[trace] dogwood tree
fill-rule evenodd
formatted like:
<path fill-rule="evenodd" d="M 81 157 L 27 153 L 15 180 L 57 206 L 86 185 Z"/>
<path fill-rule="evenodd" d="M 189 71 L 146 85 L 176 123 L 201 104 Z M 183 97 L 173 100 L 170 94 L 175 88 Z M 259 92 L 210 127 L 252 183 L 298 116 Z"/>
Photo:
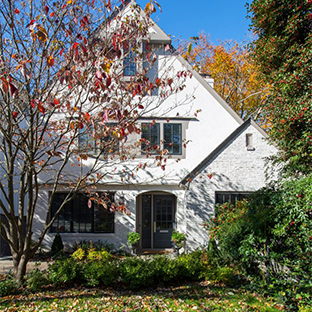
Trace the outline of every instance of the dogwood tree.
<path fill-rule="evenodd" d="M 165 75 L 151 78 L 147 72 L 157 58 L 149 45 L 150 14 L 156 11 L 157 1 L 148 1 L 143 14 L 136 4 L 128 1 L 83 1 L 79 0 L 41 1 L 2 0 L 0 10 L 0 136 L 1 140 L 0 153 L 1 176 L 0 181 L 0 207 L 6 221 L 1 222 L 1 235 L 8 243 L 13 256 L 14 276 L 19 283 L 23 280 L 28 262 L 38 249 L 45 235 L 66 203 L 74 198 L 78 192 L 89 192 L 90 200 L 94 200 L 106 208 L 127 213 L 126 206 L 108 201 L 108 197 L 92 192 L 92 186 L 115 174 L 112 166 L 127 161 L 135 156 L 136 147 L 141 146 L 141 140 L 126 140 L 141 132 L 135 123 L 144 113 L 158 107 L 167 96 L 181 87 L 178 77 L 185 77 L 187 73 L 180 73 L 175 77 Z M 41 187 L 49 185 L 51 190 L 46 209 L 45 224 L 37 240 L 33 241 L 32 225 L 36 212 Z M 51 209 L 54 196 L 59 187 L 66 189 L 68 194 L 52 218 Z M 164 166 L 166 152 L 150 145 L 150 141 L 145 143 L 147 155 L 156 148 L 156 165 Z M 131 179 L 135 168 L 147 165 L 141 163 L 124 169 L 121 179 Z M 152 100 L 150 96 L 156 89 L 159 95 Z M 123 14 L 118 14 L 127 4 L 127 11 Z"/>

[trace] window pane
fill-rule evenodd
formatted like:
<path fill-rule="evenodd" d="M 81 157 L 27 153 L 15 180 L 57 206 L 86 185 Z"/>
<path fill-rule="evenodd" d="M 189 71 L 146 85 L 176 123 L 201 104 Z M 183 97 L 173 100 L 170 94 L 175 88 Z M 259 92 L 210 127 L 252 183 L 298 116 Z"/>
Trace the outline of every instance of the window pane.
<path fill-rule="evenodd" d="M 105 208 L 101 205 L 94 203 L 95 208 L 94 211 L 94 232 L 109 233 L 113 233 L 114 231 L 114 213 L 111 212 Z"/>
<path fill-rule="evenodd" d="M 157 148 L 160 144 L 160 125 L 156 123 L 155 124 L 151 123 L 142 123 L 141 126 L 141 138 L 145 140 L 142 142 L 141 147 L 142 151 L 146 152 L 155 153 Z"/>
<path fill-rule="evenodd" d="M 70 224 L 71 218 L 71 206 L 70 202 L 65 205 L 60 213 L 55 220 L 51 228 L 52 233 L 53 232 L 58 232 L 63 233 L 72 231 L 71 230 L 71 222 Z M 53 200 L 51 213 L 53 217 L 59 208 L 61 206 L 67 195 L 66 193 L 56 193 Z"/>
<path fill-rule="evenodd" d="M 221 193 L 216 193 L 216 204 L 223 204 L 227 202 L 228 202 L 235 205 L 236 201 L 240 201 L 248 197 L 250 193 L 234 193 L 236 192 L 231 193 L 227 193 L 219 192 Z"/>
<path fill-rule="evenodd" d="M 88 127 L 79 130 L 79 136 L 78 140 L 79 144 L 79 149 L 86 152 L 91 153 L 95 153 L 96 143 L 93 133 L 94 132 L 93 127 Z"/>
<path fill-rule="evenodd" d="M 110 123 L 106 125 L 108 130 L 100 132 L 98 137 L 100 138 L 98 146 L 98 152 L 103 154 L 104 155 L 115 153 L 119 151 L 119 143 L 118 139 L 114 134 L 114 133 L 117 129 L 117 123 Z"/>
<path fill-rule="evenodd" d="M 124 76 L 132 76 L 136 74 L 136 66 L 135 57 L 135 53 L 131 48 L 125 57 L 123 61 L 124 71 Z"/>
<path fill-rule="evenodd" d="M 88 204 L 89 198 L 83 194 L 77 194 L 75 198 L 67 204 L 56 219 L 51 228 L 51 232 L 63 232 L 90 233 L 95 232 L 110 233 L 114 232 L 114 213 L 112 213 L 100 205 L 93 203 L 90 209 Z M 52 206 L 52 217 L 68 194 L 65 193 L 59 193 L 55 194 Z M 109 199 L 113 202 L 113 194 L 106 194 Z"/>
<path fill-rule="evenodd" d="M 182 124 L 164 124 L 164 139 L 165 143 L 164 144 L 164 148 L 168 150 L 170 154 L 177 155 L 181 155 L 182 153 Z"/>
<path fill-rule="evenodd" d="M 74 220 L 78 221 L 78 224 L 74 224 L 74 228 L 77 229 L 78 227 L 78 232 L 82 233 L 87 232 L 92 232 L 92 223 L 93 211 L 93 207 L 89 208 L 88 205 L 88 197 L 82 194 L 79 194 L 74 198 L 73 203 L 73 210 Z"/>

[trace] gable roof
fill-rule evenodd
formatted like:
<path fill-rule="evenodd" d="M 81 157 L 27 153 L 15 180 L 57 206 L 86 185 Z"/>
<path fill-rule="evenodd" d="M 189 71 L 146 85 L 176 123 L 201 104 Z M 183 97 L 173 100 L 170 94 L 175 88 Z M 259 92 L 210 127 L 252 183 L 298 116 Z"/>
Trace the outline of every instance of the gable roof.
<path fill-rule="evenodd" d="M 259 131 L 261 135 L 266 138 L 269 136 L 250 118 L 243 123 L 233 132 L 218 146 L 201 162 L 188 174 L 181 180 L 180 184 L 184 185 L 189 181 L 190 177 L 191 179 L 198 174 L 198 172 L 202 170 L 202 168 L 209 164 L 218 153 L 224 148 L 233 140 L 241 134 L 247 128 L 251 125 L 257 130 Z"/>

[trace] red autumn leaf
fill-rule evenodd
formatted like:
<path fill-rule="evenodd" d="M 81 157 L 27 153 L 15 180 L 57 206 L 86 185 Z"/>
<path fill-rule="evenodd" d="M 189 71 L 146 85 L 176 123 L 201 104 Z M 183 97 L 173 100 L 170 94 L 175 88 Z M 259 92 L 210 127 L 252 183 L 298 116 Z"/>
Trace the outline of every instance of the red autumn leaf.
<path fill-rule="evenodd" d="M 207 175 L 210 180 L 212 178 L 212 174 L 209 174 Z"/>
<path fill-rule="evenodd" d="M 9 84 L 7 80 L 5 78 L 1 77 L 2 83 L 2 88 L 4 93 L 8 93 L 9 89 Z"/>
<path fill-rule="evenodd" d="M 88 122 L 90 121 L 90 115 L 87 111 L 87 113 L 85 113 L 85 116 Z"/>
<path fill-rule="evenodd" d="M 60 55 L 61 57 L 65 49 L 62 49 L 60 52 Z"/>
<path fill-rule="evenodd" d="M 47 59 L 47 64 L 50 68 L 51 67 L 54 65 L 54 58 L 51 56 L 50 55 Z"/>
<path fill-rule="evenodd" d="M 54 99 L 53 103 L 56 105 L 59 105 L 60 103 L 61 102 L 57 99 Z"/>
<path fill-rule="evenodd" d="M 138 106 L 139 109 L 144 109 L 144 106 L 140 104 Z"/>
<path fill-rule="evenodd" d="M 15 9 L 15 14 L 19 14 L 21 12 L 17 9 Z"/>
<path fill-rule="evenodd" d="M 9 83 L 10 90 L 12 97 L 14 97 L 18 95 L 18 89 L 15 87 L 16 86 L 11 83 Z"/>
<path fill-rule="evenodd" d="M 73 49 L 76 49 L 78 47 L 79 43 L 75 42 L 73 45 Z"/>
<path fill-rule="evenodd" d="M 89 24 L 89 21 L 86 15 L 85 17 L 84 15 L 83 19 L 86 24 Z"/>
<path fill-rule="evenodd" d="M 13 112 L 12 115 L 14 119 L 16 119 L 18 115 L 18 112 Z"/>
<path fill-rule="evenodd" d="M 109 87 L 111 84 L 111 77 L 107 77 L 106 82 L 106 87 Z"/>
<path fill-rule="evenodd" d="M 31 103 L 32 108 L 35 108 L 35 100 L 32 100 Z"/>
<path fill-rule="evenodd" d="M 38 108 L 40 112 L 44 114 L 45 113 L 45 109 L 40 101 L 39 101 L 37 105 Z"/>
<path fill-rule="evenodd" d="M 55 13 L 53 12 L 51 12 L 50 15 L 51 19 L 53 17 Z"/>
<path fill-rule="evenodd" d="M 34 24 L 35 20 L 35 19 L 31 20 L 30 23 L 25 27 L 27 28 L 32 25 Z"/>
<path fill-rule="evenodd" d="M 130 134 L 134 132 L 135 129 L 133 124 L 129 124 L 131 125 L 128 125 L 127 130 L 128 128 L 128 131 Z"/>
<path fill-rule="evenodd" d="M 49 7 L 47 6 L 45 6 L 45 11 L 47 15 L 49 11 Z"/>
<path fill-rule="evenodd" d="M 83 123 L 81 122 L 79 122 L 79 125 L 80 129 L 83 129 L 84 127 Z"/>

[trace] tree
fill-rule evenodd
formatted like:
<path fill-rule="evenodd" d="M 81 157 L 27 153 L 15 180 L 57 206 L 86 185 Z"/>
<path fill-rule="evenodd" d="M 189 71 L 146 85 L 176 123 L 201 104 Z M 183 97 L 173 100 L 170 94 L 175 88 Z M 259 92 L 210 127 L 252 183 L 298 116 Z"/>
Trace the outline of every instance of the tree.
<path fill-rule="evenodd" d="M 160 71 L 158 77 L 149 77 L 148 71 L 157 57 L 148 46 L 150 14 L 156 11 L 157 1 L 151 1 L 146 4 L 144 17 L 135 3 L 130 3 L 128 12 L 121 16 L 117 12 L 130 1 L 117 1 L 113 6 L 112 1 L 74 1 L 70 0 L 52 1 L 3 1 L 0 9 L 0 87 L 0 136 L 1 140 L 0 153 L 1 176 L 0 181 L 0 207 L 7 222 L 1 222 L 1 235 L 9 244 L 13 258 L 15 280 L 21 283 L 25 274 L 28 261 L 33 257 L 48 230 L 66 203 L 73 199 L 78 192 L 88 192 L 90 199 L 110 210 L 128 212 L 124 205 L 111 202 L 107 196 L 92 192 L 92 187 L 114 174 L 113 164 L 122 163 L 135 157 L 135 148 L 142 143 L 138 141 L 127 142 L 127 138 L 142 131 L 136 126 L 136 120 L 145 113 L 160 105 L 167 96 L 181 87 L 178 79 Z M 51 193 L 47 204 L 45 225 L 37 240 L 33 242 L 32 226 L 38 203 L 41 188 L 47 185 L 51 186 Z M 68 194 L 53 217 L 50 215 L 54 195 L 61 186 Z M 134 170 L 142 167 L 134 163 L 122 171 L 123 178 L 131 179 Z M 158 151 L 157 164 L 164 167 L 165 151 Z M 130 77 L 124 77 L 125 69 L 132 71 Z M 159 97 L 148 97 L 157 89 Z M 135 72 L 133 65 L 144 64 Z M 116 145 L 120 147 L 117 152 Z"/>
<path fill-rule="evenodd" d="M 312 164 L 312 101 L 311 77 L 312 71 L 312 38 L 311 34 L 312 26 L 312 0 L 283 1 L 269 0 L 254 0 L 248 8 L 252 24 L 252 28 L 257 37 L 251 47 L 254 58 L 266 78 L 273 86 L 272 92 L 266 107 L 267 114 L 272 122 L 272 130 L 270 134 L 272 140 L 280 149 L 278 160 L 284 162 L 286 173 L 306 173 L 311 172 Z"/>
<path fill-rule="evenodd" d="M 268 122 L 264 117 L 263 111 L 269 91 L 270 87 L 261 77 L 258 69 L 246 47 L 241 45 L 234 41 L 229 41 L 221 42 L 217 45 L 212 44 L 208 35 L 202 32 L 198 37 L 193 37 L 189 40 L 181 43 L 179 49 L 187 60 L 202 74 L 209 74 L 214 80 L 214 88 L 221 96 L 239 115 L 242 119 L 252 118 L 263 126 L 268 126 Z"/>

